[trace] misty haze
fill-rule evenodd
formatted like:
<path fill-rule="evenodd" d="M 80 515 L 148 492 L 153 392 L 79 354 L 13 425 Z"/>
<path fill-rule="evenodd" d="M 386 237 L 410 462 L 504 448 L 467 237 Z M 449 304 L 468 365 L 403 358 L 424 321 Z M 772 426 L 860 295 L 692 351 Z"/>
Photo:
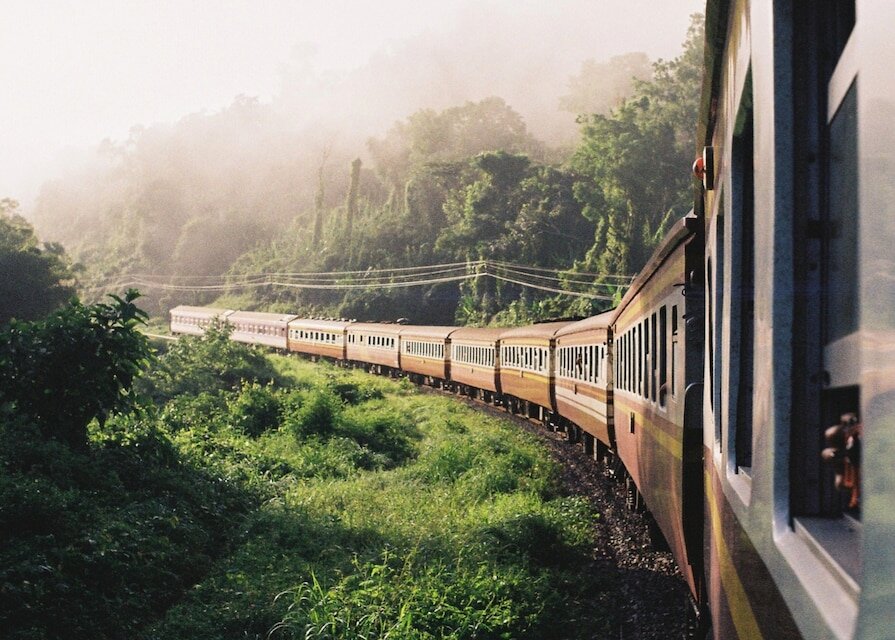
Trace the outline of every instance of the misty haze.
<path fill-rule="evenodd" d="M 22 86 L 0 108 L 3 127 L 0 192 L 10 203 L 7 208 L 31 221 L 40 240 L 58 242 L 79 265 L 78 284 L 86 300 L 133 283 L 151 298 L 153 314 L 184 298 L 153 286 L 173 282 L 165 277 L 400 267 L 483 257 L 482 251 L 458 245 L 460 192 L 473 186 L 482 167 L 459 167 L 484 151 L 525 155 L 526 169 L 515 168 L 517 180 L 549 166 L 570 165 L 589 114 L 607 115 L 636 91 L 636 80 L 652 80 L 654 62 L 680 57 L 694 3 L 632 3 L 621 12 L 610 2 L 570 2 L 377 3 L 375 11 L 360 4 L 272 3 L 261 13 L 239 3 L 222 8 L 198 3 L 185 8 L 136 4 L 131 12 L 101 3 L 86 5 L 77 16 L 58 6 L 17 7 L 10 16 L 22 22 L 3 40 L 7 59 L 18 62 L 5 70 L 7 86 Z M 392 307 L 421 319 L 447 321 L 454 316 L 459 293 L 429 290 L 440 302 L 421 312 L 419 292 L 378 301 L 299 292 L 297 305 L 332 315 L 366 314 L 375 320 Z M 427 220 L 427 228 L 346 253 L 339 237 L 355 158 L 361 161 L 355 204 L 358 229 L 374 236 L 402 219 Z M 581 203 L 566 213 L 572 247 L 540 264 L 565 270 L 583 259 L 593 236 L 594 214 L 580 218 Z M 262 290 L 248 306 L 294 301 L 293 291 Z M 485 321 L 520 293 L 513 289 L 497 307 L 476 309 L 476 321 Z M 28 23 L 52 42 L 20 37 Z M 216 296 L 187 291 L 187 301 L 207 302 Z M 62 28 L 63 20 L 73 20 L 81 29 Z M 665 215 L 674 202 L 656 203 Z M 154 276 L 137 282 L 135 274 Z"/>

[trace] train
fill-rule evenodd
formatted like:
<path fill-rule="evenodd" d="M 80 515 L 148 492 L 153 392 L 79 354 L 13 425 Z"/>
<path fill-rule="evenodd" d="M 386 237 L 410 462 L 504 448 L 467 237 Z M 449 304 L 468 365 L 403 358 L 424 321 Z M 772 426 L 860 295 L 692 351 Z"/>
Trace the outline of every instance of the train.
<path fill-rule="evenodd" d="M 183 306 L 171 310 L 171 332 L 198 335 L 216 319 L 233 325 L 232 339 L 364 367 L 372 372 L 405 375 L 417 383 L 444 387 L 567 431 L 589 454 L 622 470 L 632 504 L 648 508 L 689 586 L 694 614 L 693 636 L 718 639 L 895 639 L 895 298 L 895 157 L 895 38 L 895 3 L 879 0 L 730 0 L 706 3 L 705 69 L 697 134 L 693 210 L 673 226 L 615 309 L 587 319 L 504 329 L 353 322 Z"/>

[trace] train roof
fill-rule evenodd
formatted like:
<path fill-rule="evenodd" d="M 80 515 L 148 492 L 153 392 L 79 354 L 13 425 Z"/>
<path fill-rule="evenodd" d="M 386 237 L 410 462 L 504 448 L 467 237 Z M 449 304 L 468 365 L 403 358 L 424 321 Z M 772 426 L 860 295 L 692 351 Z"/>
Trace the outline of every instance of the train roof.
<path fill-rule="evenodd" d="M 615 308 L 597 315 L 572 323 L 556 332 L 556 337 L 564 336 L 582 332 L 608 328 L 615 314 Z"/>
<path fill-rule="evenodd" d="M 176 313 L 180 315 L 195 317 L 216 317 L 233 313 L 233 311 L 228 309 L 205 307 L 184 305 L 180 305 L 170 310 L 170 315 Z"/>
<path fill-rule="evenodd" d="M 570 321 L 563 321 L 561 322 L 550 322 L 521 327 L 507 329 L 502 332 L 500 336 L 501 340 L 508 339 L 522 339 L 529 338 L 546 339 L 553 338 L 559 330 L 574 323 Z"/>
<path fill-rule="evenodd" d="M 330 331 L 334 330 L 339 331 L 344 331 L 352 322 L 344 320 L 330 320 L 318 319 L 296 318 L 290 322 L 290 326 L 305 328 L 309 329 Z"/>
<path fill-rule="evenodd" d="M 441 326 L 411 325 L 402 325 L 399 332 L 402 337 L 416 337 L 433 338 L 442 340 L 446 340 L 457 327 Z"/>
<path fill-rule="evenodd" d="M 676 222 L 657 247 L 650 258 L 631 284 L 621 302 L 613 312 L 612 324 L 650 280 L 655 272 L 676 249 L 686 240 L 698 232 L 703 224 L 703 220 L 696 216 L 692 211 Z"/>
<path fill-rule="evenodd" d="M 289 314 L 285 314 L 262 312 L 236 311 L 228 316 L 228 321 L 250 321 L 259 322 L 282 323 L 287 323 L 299 316 Z"/>
<path fill-rule="evenodd" d="M 394 323 L 374 323 L 354 322 L 349 324 L 348 330 L 353 332 L 356 331 L 379 332 L 384 333 L 398 335 L 405 325 L 402 325 Z"/>
<path fill-rule="evenodd" d="M 496 342 L 507 330 L 503 328 L 483 327 L 464 327 L 460 328 L 456 328 L 450 335 L 452 342 L 461 341 L 471 341 Z"/>

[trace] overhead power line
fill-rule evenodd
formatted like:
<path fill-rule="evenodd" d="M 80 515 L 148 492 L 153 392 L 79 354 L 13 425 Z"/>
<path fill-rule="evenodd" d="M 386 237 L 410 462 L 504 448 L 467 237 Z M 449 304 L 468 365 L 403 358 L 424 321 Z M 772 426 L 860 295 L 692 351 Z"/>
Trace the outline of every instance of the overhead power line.
<path fill-rule="evenodd" d="M 564 295 L 601 300 L 611 300 L 612 296 L 574 288 L 606 288 L 627 287 L 632 277 L 618 275 L 600 276 L 601 279 L 616 279 L 617 283 L 596 282 L 572 277 L 585 275 L 561 270 L 484 260 L 459 263 L 447 263 L 414 267 L 387 268 L 333 272 L 305 272 L 210 276 L 179 276 L 132 274 L 109 280 L 106 284 L 86 289 L 84 293 L 95 293 L 131 287 L 177 292 L 229 292 L 266 287 L 277 287 L 291 289 L 333 290 L 390 289 L 433 285 L 487 277 L 524 287 Z"/>

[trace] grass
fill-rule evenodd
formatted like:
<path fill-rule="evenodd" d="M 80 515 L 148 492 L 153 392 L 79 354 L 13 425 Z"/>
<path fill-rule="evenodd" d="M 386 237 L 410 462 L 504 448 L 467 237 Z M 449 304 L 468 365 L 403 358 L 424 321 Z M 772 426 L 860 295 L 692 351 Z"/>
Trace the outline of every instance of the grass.
<path fill-rule="evenodd" d="M 586 638 L 609 634 L 613 612 L 599 603 L 613 584 L 593 570 L 588 551 L 594 515 L 584 501 L 561 496 L 556 467 L 532 436 L 447 398 L 419 393 L 409 384 L 279 355 L 260 365 L 250 355 L 220 346 L 241 372 L 259 371 L 257 378 L 201 390 L 181 378 L 221 380 L 210 368 L 217 346 L 209 343 L 176 349 L 169 367 L 146 385 L 157 402 L 138 415 L 121 416 L 94 430 L 91 451 L 74 453 L 52 443 L 20 444 L 18 452 L 0 454 L 0 532 L 6 536 L 0 558 L 0 622 L 16 639 L 52 637 L 64 628 L 68 638 L 218 639 L 225 638 Z"/>

